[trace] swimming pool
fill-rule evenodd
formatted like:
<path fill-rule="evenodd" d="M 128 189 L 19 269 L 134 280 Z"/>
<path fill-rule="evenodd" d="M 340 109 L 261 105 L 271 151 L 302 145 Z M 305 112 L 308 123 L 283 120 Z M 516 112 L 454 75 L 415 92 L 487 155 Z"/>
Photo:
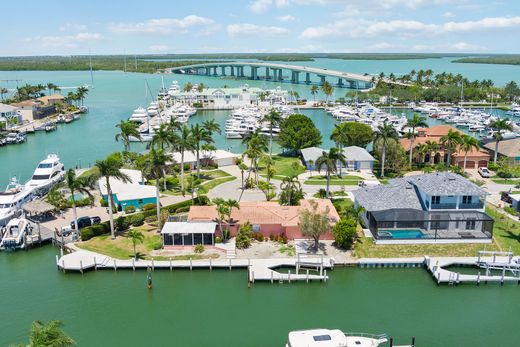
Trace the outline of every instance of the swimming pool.
<path fill-rule="evenodd" d="M 378 233 L 378 237 L 381 238 L 404 239 L 412 239 L 423 238 L 424 234 L 418 229 L 393 229 L 389 230 L 379 230 Z"/>

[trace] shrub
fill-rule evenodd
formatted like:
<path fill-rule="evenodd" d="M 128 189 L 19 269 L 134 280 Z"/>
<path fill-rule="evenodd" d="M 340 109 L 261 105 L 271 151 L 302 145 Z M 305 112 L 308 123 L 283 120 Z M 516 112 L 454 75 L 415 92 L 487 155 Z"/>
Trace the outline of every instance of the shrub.
<path fill-rule="evenodd" d="M 195 253 L 199 253 L 199 254 L 204 252 L 205 250 L 205 249 L 204 245 L 200 244 L 196 244 L 198 245 L 195 245 L 194 250 Z"/>
<path fill-rule="evenodd" d="M 196 197 L 194 203 L 195 201 L 195 205 L 200 206 L 206 206 L 210 204 L 210 200 L 206 195 L 203 195 Z"/>
<path fill-rule="evenodd" d="M 80 230 L 81 239 L 82 241 L 86 241 L 92 238 L 92 237 L 102 235 L 107 233 L 110 232 L 110 227 L 107 221 L 99 224 L 86 227 Z"/>
<path fill-rule="evenodd" d="M 131 206 L 127 206 L 124 208 L 124 212 L 128 214 L 133 213 L 137 210 L 136 209 L 135 206 L 129 205 Z"/>
<path fill-rule="evenodd" d="M 238 233 L 237 232 L 235 243 L 236 241 L 236 247 L 239 249 L 245 249 L 251 246 L 252 227 L 249 221 L 244 224 L 240 226 Z"/>
<path fill-rule="evenodd" d="M 102 198 L 101 197 L 100 202 L 101 207 L 108 207 L 108 202 L 104 199 Z"/>
<path fill-rule="evenodd" d="M 508 206 L 506 206 L 502 209 L 508 213 L 514 216 L 519 216 L 520 214 L 519 210 L 518 212 L 515 208 Z"/>
<path fill-rule="evenodd" d="M 254 233 L 252 233 L 251 237 L 255 240 L 260 242 L 264 241 L 264 237 L 262 233 L 256 232 Z"/>
<path fill-rule="evenodd" d="M 167 189 L 171 190 L 174 189 L 178 188 L 180 184 L 179 178 L 175 177 L 167 177 L 166 181 L 166 185 Z"/>
<path fill-rule="evenodd" d="M 156 204 L 152 203 L 148 203 L 144 205 L 143 204 L 142 209 L 144 211 L 148 211 L 156 209 Z"/>
<path fill-rule="evenodd" d="M 215 239 L 215 243 L 222 243 L 222 238 L 220 236 L 216 236 Z"/>
<path fill-rule="evenodd" d="M 144 224 L 145 216 L 142 214 L 137 214 L 132 216 L 131 221 L 132 226 L 137 227 L 137 226 L 141 226 Z"/>
<path fill-rule="evenodd" d="M 352 246 L 356 237 L 357 232 L 356 231 L 357 225 L 357 221 L 350 219 L 340 219 L 333 228 L 333 232 L 335 240 L 336 246 L 345 249 L 350 249 Z"/>
<path fill-rule="evenodd" d="M 513 176 L 511 172 L 501 170 L 497 172 L 497 176 L 504 179 L 512 178 L 512 176 Z"/>
<path fill-rule="evenodd" d="M 149 224 L 152 223 L 157 222 L 157 217 L 155 216 L 147 216 L 149 217 L 145 217 L 144 221 Z"/>
<path fill-rule="evenodd" d="M 154 250 L 158 250 L 162 248 L 163 247 L 162 240 L 159 236 L 156 240 L 155 238 L 151 244 L 152 249 Z"/>
<path fill-rule="evenodd" d="M 128 229 L 130 225 L 130 224 L 125 217 L 119 216 L 115 221 L 115 228 L 119 231 L 124 231 Z"/>
<path fill-rule="evenodd" d="M 182 213 L 189 212 L 190 208 L 190 206 L 185 206 L 177 208 L 175 212 L 178 213 Z"/>

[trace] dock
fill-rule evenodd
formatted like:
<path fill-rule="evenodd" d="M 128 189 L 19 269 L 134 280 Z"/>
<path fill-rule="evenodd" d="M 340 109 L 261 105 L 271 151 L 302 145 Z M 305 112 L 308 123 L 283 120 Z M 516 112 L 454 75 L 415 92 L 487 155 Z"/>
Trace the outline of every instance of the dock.
<path fill-rule="evenodd" d="M 230 269 L 239 268 L 248 270 L 248 284 L 258 281 L 267 281 L 279 283 L 297 281 L 320 281 L 324 282 L 328 281 L 327 270 L 335 267 L 333 258 L 320 256 L 289 258 L 257 259 L 219 259 L 175 260 L 171 258 L 167 260 L 142 260 L 128 259 L 124 260 L 114 258 L 68 245 L 68 249 L 73 252 L 56 257 L 56 264 L 59 270 L 66 272 L 79 272 L 83 273 L 89 270 L 99 270 L 106 269 L 115 271 L 124 270 L 152 269 L 150 270 L 161 269 L 172 271 L 176 269 Z M 281 273 L 275 269 L 288 267 L 294 268 L 296 272 Z"/>

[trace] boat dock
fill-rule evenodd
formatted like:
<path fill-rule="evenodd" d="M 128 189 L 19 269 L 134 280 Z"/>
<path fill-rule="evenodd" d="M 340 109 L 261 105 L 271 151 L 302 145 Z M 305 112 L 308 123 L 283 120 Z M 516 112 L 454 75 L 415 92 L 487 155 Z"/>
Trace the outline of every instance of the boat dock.
<path fill-rule="evenodd" d="M 258 259 L 219 259 L 175 260 L 171 258 L 167 260 L 139 260 L 131 259 L 123 260 L 80 249 L 73 246 L 68 246 L 72 252 L 56 258 L 56 264 L 59 270 L 85 273 L 85 271 L 103 269 L 116 270 L 157 269 L 163 269 L 171 271 L 175 269 L 226 269 L 232 270 L 234 268 L 248 269 L 248 284 L 257 281 L 270 281 L 279 283 L 297 281 L 321 281 L 325 282 L 328 280 L 327 269 L 332 269 L 335 261 L 331 258 L 321 256 L 290 258 Z M 287 267 L 294 268 L 296 272 L 281 273 L 275 269 Z"/>

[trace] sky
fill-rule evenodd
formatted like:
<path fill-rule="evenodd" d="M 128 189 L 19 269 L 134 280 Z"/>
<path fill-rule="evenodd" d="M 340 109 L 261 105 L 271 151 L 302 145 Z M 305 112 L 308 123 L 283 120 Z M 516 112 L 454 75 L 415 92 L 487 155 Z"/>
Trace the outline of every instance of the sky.
<path fill-rule="evenodd" d="M 89 50 L 94 54 L 234 53 L 379 52 L 403 52 L 426 53 L 432 52 L 483 53 L 520 53 L 520 0 L 318 0 L 206 0 L 178 1 L 140 0 L 112 1 L 108 0 L 72 1 L 53 0 L 50 6 L 41 1 L 27 0 L 22 2 L 6 1 L 0 4 L 2 14 L 2 33 L 0 37 L 0 56 L 88 54 Z"/>

